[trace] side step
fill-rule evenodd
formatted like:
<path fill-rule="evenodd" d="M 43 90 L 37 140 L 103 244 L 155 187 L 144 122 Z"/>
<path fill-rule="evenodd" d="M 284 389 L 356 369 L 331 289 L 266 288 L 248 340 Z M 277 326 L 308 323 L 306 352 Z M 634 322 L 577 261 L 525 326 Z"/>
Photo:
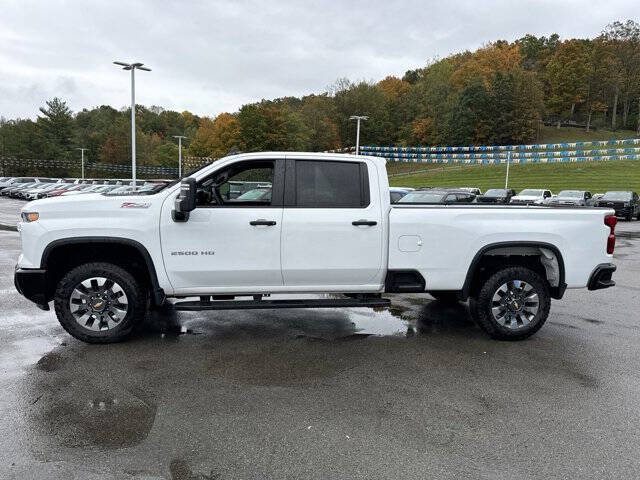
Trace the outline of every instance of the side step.
<path fill-rule="evenodd" d="M 235 301 L 212 301 L 208 302 L 194 301 L 184 301 L 173 303 L 174 310 L 185 311 L 216 310 L 259 309 L 307 308 L 335 308 L 358 307 L 386 307 L 390 306 L 390 300 L 383 298 L 369 298 L 365 299 L 347 298 L 340 298 L 336 299 L 307 299 L 285 300 L 257 300 Z"/>

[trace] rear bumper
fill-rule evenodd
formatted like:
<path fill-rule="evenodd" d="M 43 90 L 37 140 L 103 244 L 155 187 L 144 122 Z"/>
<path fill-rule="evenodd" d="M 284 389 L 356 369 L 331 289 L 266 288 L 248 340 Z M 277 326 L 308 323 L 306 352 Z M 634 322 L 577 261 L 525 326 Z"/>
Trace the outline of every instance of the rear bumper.
<path fill-rule="evenodd" d="M 17 291 L 25 297 L 36 304 L 40 308 L 44 310 L 49 310 L 46 288 L 46 270 L 42 269 L 23 269 L 16 267 L 14 275 L 14 283 Z"/>
<path fill-rule="evenodd" d="M 607 288 L 615 286 L 615 283 L 612 279 L 612 275 L 616 270 L 617 267 L 613 264 L 609 263 L 605 263 L 597 266 L 594 270 L 591 275 L 587 286 L 589 290 L 594 290 Z"/>

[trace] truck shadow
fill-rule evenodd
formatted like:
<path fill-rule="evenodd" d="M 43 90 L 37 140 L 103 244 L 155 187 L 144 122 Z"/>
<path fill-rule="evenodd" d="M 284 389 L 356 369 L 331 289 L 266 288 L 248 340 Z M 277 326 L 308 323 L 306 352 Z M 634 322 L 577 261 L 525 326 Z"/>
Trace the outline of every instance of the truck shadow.
<path fill-rule="evenodd" d="M 218 339 L 239 337 L 270 338 L 278 337 L 333 341 L 358 338 L 362 339 L 372 336 L 386 336 L 401 337 L 450 335 L 474 338 L 484 336 L 472 320 L 464 303 L 449 304 L 424 297 L 420 299 L 399 297 L 394 299 L 391 308 L 375 309 L 354 308 L 342 309 L 302 309 L 280 310 L 207 312 L 187 313 L 165 308 L 151 312 L 135 333 L 134 341 L 160 336 L 166 340 L 177 339 L 184 335 L 209 335 Z"/>

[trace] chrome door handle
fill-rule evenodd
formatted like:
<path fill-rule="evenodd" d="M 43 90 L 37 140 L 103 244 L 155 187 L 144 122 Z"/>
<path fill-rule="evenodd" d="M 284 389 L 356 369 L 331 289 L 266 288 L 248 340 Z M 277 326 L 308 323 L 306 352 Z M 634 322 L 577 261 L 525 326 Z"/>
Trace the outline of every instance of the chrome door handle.
<path fill-rule="evenodd" d="M 256 220 L 251 221 L 248 223 L 252 226 L 272 226 L 276 225 L 276 221 L 269 220 L 263 219 L 258 219 Z"/>
<path fill-rule="evenodd" d="M 354 221 L 353 220 L 352 225 L 357 226 L 373 226 L 377 225 L 377 222 L 375 221 L 371 221 L 363 219 L 359 219 L 361 220 Z"/>

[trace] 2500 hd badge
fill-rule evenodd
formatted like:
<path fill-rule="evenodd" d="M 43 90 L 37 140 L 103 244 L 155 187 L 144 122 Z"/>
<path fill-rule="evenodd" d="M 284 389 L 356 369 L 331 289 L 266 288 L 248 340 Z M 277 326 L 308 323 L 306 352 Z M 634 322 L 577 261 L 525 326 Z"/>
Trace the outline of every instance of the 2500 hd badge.
<path fill-rule="evenodd" d="M 171 254 L 173 256 L 196 256 L 201 255 L 205 256 L 210 256 L 215 254 L 215 251 L 209 250 L 211 251 L 199 251 L 195 250 L 193 251 L 172 251 Z"/>

